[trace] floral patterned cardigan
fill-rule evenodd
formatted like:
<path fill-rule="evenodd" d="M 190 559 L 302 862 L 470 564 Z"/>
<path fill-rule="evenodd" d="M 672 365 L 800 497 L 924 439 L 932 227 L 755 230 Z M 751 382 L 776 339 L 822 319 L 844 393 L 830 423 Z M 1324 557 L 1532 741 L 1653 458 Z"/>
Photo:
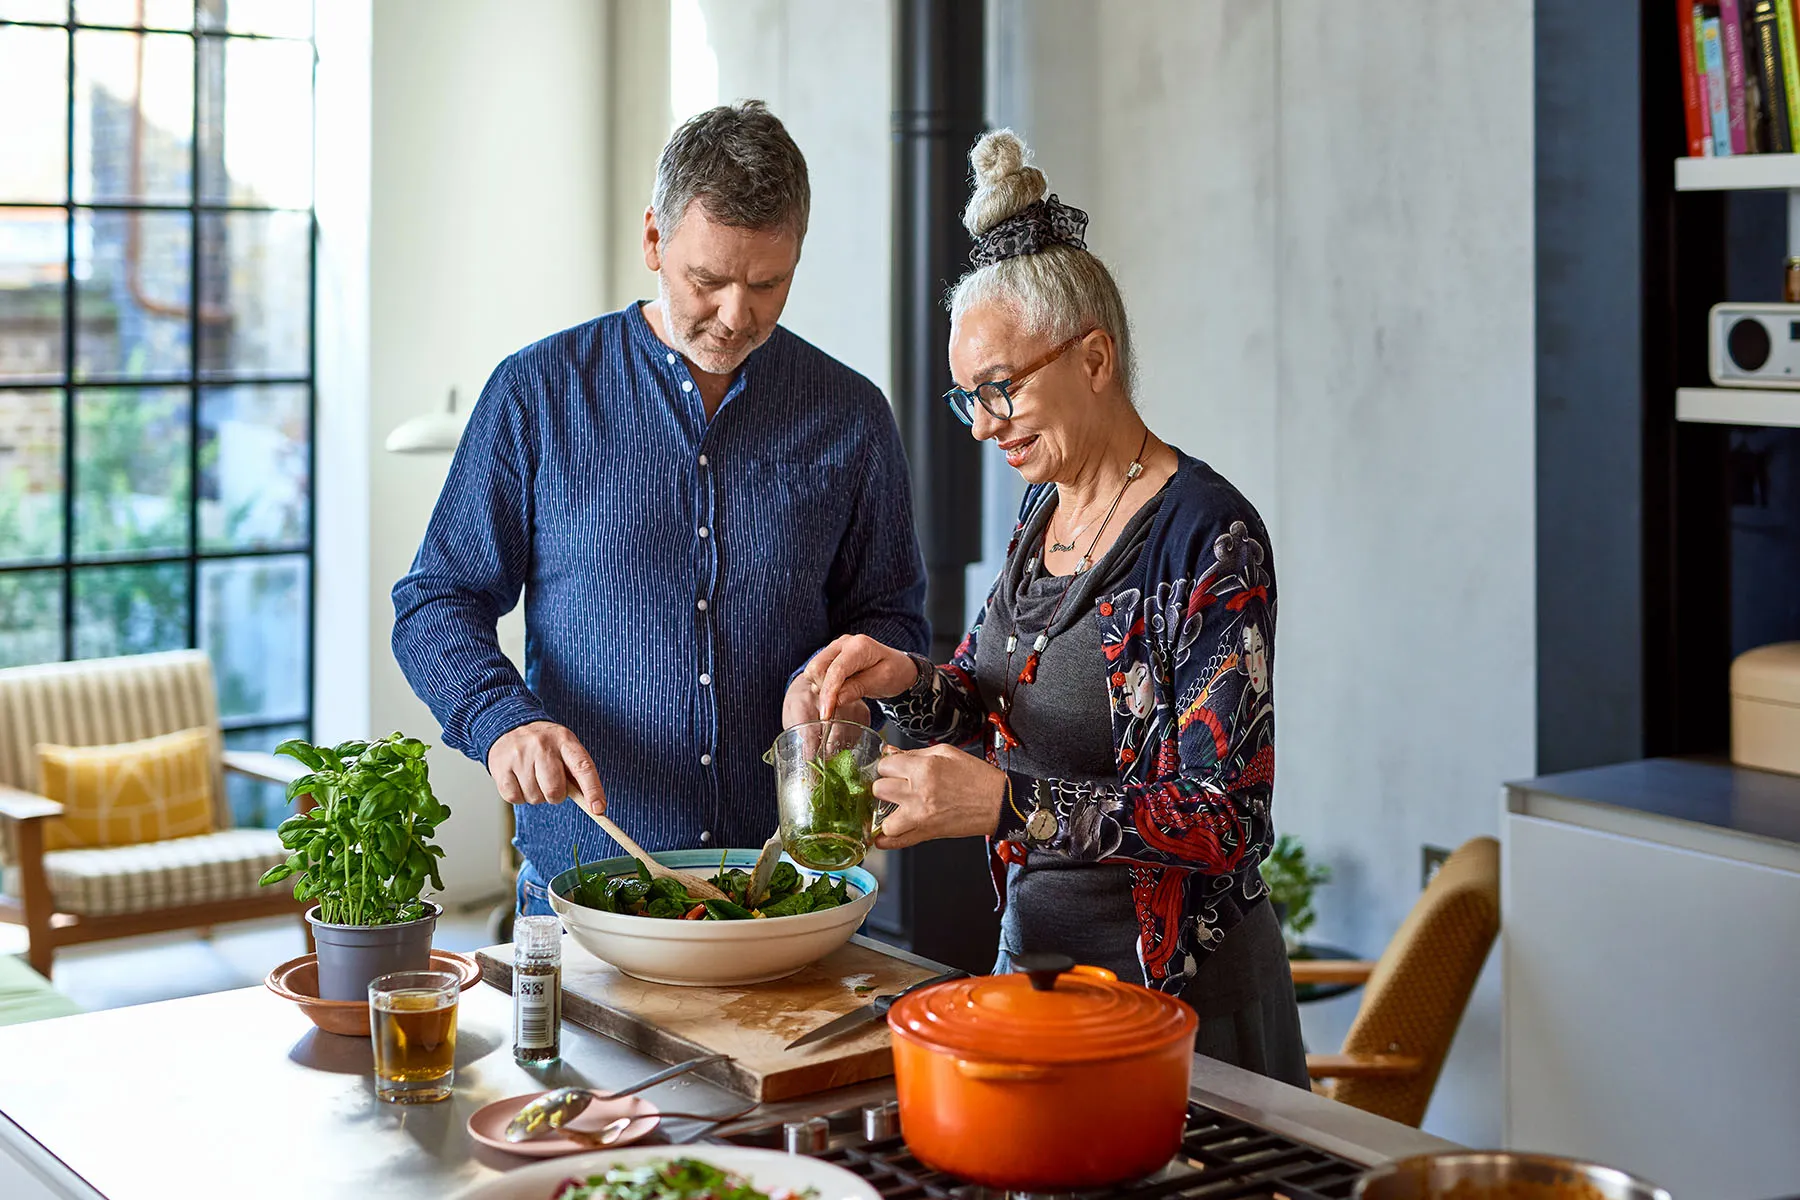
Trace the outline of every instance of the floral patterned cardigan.
<path fill-rule="evenodd" d="M 1140 932 L 1138 952 L 1149 986 L 1177 994 L 1251 904 L 1268 891 L 1257 870 L 1273 839 L 1270 812 L 1274 768 L 1272 670 L 1276 591 L 1266 529 L 1252 505 L 1210 466 L 1178 452 L 1179 463 L 1137 562 L 1119 589 L 1094 600 L 1104 659 L 1093 666 L 1107 676 L 1118 782 L 1101 784 L 1009 773 L 1012 791 L 990 845 L 995 882 L 1003 900 L 1006 864 L 1024 862 L 1027 848 L 1091 862 L 1128 864 Z M 880 703 L 891 719 L 914 738 L 978 749 L 997 767 L 1002 733 L 975 681 L 975 656 L 985 607 L 948 664 L 923 674 L 911 691 Z M 1055 490 L 1043 484 L 1027 491 L 1007 557 L 1019 552 L 1022 530 Z M 1056 832 L 1038 840 L 1026 835 L 1026 819 L 1040 806 L 1054 813 Z"/>

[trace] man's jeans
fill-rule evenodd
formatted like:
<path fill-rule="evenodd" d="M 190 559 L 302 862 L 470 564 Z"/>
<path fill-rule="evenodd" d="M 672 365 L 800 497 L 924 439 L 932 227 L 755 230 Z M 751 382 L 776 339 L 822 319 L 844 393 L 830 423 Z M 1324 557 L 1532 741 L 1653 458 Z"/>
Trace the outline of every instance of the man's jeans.
<path fill-rule="evenodd" d="M 548 900 L 548 889 L 545 881 L 528 860 L 522 865 L 518 874 L 516 896 L 516 913 L 521 916 L 556 915 Z"/>

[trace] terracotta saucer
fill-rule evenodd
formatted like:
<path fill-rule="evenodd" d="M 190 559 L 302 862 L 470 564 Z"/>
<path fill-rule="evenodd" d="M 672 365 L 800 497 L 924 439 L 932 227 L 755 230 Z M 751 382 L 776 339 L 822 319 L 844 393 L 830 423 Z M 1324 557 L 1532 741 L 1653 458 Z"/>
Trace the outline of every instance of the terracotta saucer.
<path fill-rule="evenodd" d="M 317 994 L 317 960 L 315 954 L 307 954 L 282 963 L 271 970 L 265 980 L 265 986 L 276 995 L 293 1002 L 323 1031 L 346 1036 L 369 1037 L 371 1033 L 367 1000 L 348 1001 L 320 999 Z M 471 956 L 435 948 L 431 950 L 432 969 L 458 974 L 461 980 L 461 989 L 465 990 L 480 979 L 481 967 Z"/>
<path fill-rule="evenodd" d="M 493 1102 L 472 1114 L 467 1121 L 468 1133 L 478 1141 L 493 1148 L 525 1157 L 542 1158 L 589 1151 L 595 1148 L 561 1136 L 548 1136 L 517 1143 L 505 1141 L 505 1127 L 527 1103 L 547 1093 L 533 1092 Z M 596 1099 L 567 1126 L 596 1134 L 608 1124 L 624 1116 L 637 1117 L 607 1149 L 623 1146 L 642 1139 L 659 1125 L 659 1111 L 654 1104 L 638 1095 L 618 1099 Z"/>

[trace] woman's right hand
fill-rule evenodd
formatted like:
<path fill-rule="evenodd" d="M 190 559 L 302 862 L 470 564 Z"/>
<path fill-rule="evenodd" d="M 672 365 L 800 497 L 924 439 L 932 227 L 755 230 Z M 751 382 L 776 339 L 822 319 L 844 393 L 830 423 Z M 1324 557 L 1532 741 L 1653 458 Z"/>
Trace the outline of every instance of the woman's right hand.
<path fill-rule="evenodd" d="M 828 720 L 843 706 L 865 699 L 883 699 L 904 693 L 918 680 L 919 670 L 910 656 L 864 635 L 845 635 L 834 640 L 811 659 L 801 676 L 817 689 L 819 719 Z"/>

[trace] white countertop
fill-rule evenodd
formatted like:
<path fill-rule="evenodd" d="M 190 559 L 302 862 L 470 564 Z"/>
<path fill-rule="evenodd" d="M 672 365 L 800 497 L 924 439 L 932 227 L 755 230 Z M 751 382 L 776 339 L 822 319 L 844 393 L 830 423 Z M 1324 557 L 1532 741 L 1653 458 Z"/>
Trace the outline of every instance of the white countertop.
<path fill-rule="evenodd" d="M 561 1065 L 536 1075 L 513 1063 L 509 1038 L 510 998 L 482 983 L 462 997 L 455 1096 L 441 1104 L 397 1108 L 374 1099 L 368 1041 L 319 1033 L 293 1005 L 254 988 L 0 1028 L 0 1149 L 44 1182 L 49 1194 L 93 1200 L 150 1200 L 225 1197 L 448 1197 L 466 1185 L 528 1161 L 475 1144 L 464 1128 L 469 1113 L 494 1100 L 567 1082 L 618 1087 L 663 1065 L 603 1037 L 566 1024 Z M 1448 1142 L 1223 1064 L 1196 1057 L 1192 1095 L 1205 1104 L 1360 1163 L 1451 1148 Z M 734 1111 L 742 1099 L 705 1081 L 685 1078 L 652 1090 L 651 1100 L 684 1111 Z M 849 1107 L 893 1094 L 890 1080 L 767 1108 L 744 1124 Z M 670 1140 L 692 1140 L 708 1130 L 694 1122 L 669 1122 Z"/>

